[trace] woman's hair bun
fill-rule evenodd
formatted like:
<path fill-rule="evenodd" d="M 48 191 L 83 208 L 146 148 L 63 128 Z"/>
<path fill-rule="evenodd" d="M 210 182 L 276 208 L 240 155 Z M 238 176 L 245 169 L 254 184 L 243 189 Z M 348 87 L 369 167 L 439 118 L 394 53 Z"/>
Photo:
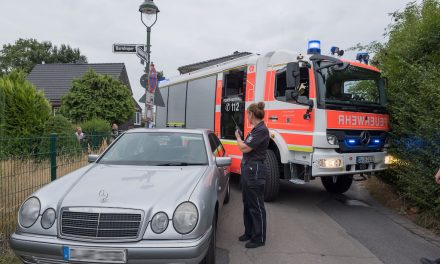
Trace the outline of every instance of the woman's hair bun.
<path fill-rule="evenodd" d="M 257 107 L 259 108 L 257 109 L 264 110 L 265 108 L 265 103 L 263 102 L 258 102 Z"/>

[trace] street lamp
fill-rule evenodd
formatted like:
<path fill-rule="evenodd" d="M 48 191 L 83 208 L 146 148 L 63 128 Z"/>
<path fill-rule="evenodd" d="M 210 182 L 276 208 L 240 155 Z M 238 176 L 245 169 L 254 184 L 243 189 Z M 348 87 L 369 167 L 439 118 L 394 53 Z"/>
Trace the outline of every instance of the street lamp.
<path fill-rule="evenodd" d="M 146 119 L 147 117 L 148 111 L 152 111 L 152 106 L 151 109 L 149 104 L 148 106 L 148 91 L 149 85 L 150 59 L 150 55 L 151 51 L 150 50 L 151 46 L 150 41 L 151 29 L 157 21 L 157 16 L 160 11 L 159 9 L 152 0 L 146 0 L 139 6 L 139 11 L 141 15 L 141 20 L 147 29 L 147 58 L 145 72 L 147 76 L 147 86 L 145 92 L 145 103 Z M 144 16 L 146 16 L 146 21 L 144 21 Z M 148 125 L 150 120 L 146 120 Z M 152 20 L 154 16 L 154 21 Z"/>

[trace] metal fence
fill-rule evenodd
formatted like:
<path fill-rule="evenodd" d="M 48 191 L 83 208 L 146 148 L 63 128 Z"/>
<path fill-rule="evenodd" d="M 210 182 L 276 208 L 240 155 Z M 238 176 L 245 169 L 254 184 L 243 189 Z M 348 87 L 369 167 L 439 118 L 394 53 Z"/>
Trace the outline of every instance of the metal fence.
<path fill-rule="evenodd" d="M 111 137 L 108 135 L 89 135 L 79 142 L 75 136 L 60 136 L 53 134 L 48 137 L 22 138 L 0 138 L 0 250 L 7 248 L 7 240 L 11 233 L 15 231 L 17 220 L 17 212 L 22 202 L 31 194 L 44 185 L 75 170 L 87 165 L 87 154 L 100 154 L 105 150 L 109 143 Z"/>

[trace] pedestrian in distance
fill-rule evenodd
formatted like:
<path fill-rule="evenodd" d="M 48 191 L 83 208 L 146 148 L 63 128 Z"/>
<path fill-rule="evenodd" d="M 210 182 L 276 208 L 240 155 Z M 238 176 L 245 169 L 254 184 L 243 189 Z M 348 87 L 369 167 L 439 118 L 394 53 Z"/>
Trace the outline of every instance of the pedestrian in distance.
<path fill-rule="evenodd" d="M 243 210 L 244 227 L 245 229 L 244 234 L 239 237 L 239 241 L 248 241 L 245 246 L 247 248 L 256 248 L 265 245 L 266 239 L 266 213 L 264 203 L 264 193 L 266 177 L 268 170 L 264 162 L 266 158 L 266 152 L 269 145 L 269 132 L 263 120 L 265 114 L 264 109 L 266 105 L 262 102 L 251 104 L 247 109 L 249 122 L 253 128 L 244 141 L 242 139 L 242 134 L 238 127 L 235 134 L 239 148 L 243 153 L 243 157 L 241 165 L 241 174 L 242 196 L 244 209 Z"/>
<path fill-rule="evenodd" d="M 110 136 L 110 143 L 114 141 L 119 135 L 118 125 L 115 123 L 113 123 L 112 126 L 112 128 Z"/>
<path fill-rule="evenodd" d="M 439 258 L 435 260 L 433 260 L 425 258 L 421 258 L 420 261 L 423 264 L 440 264 L 440 258 Z M 440 168 L 439 170 L 435 176 L 435 180 L 437 184 L 440 184 Z"/>
<path fill-rule="evenodd" d="M 85 134 L 82 131 L 81 127 L 77 127 L 76 130 L 75 135 L 79 143 L 82 143 L 84 138 L 85 138 Z"/>

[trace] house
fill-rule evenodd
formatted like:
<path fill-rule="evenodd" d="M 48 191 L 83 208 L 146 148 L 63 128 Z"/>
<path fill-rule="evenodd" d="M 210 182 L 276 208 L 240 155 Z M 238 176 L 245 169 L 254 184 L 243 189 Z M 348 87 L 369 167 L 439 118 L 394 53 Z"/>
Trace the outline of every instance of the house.
<path fill-rule="evenodd" d="M 125 65 L 124 63 L 101 63 L 97 64 L 37 64 L 26 78 L 39 90 L 44 91 L 46 97 L 51 103 L 54 115 L 60 107 L 62 97 L 70 91 L 74 79 L 80 78 L 91 68 L 99 74 L 105 74 L 123 82 L 132 92 Z M 136 127 L 141 125 L 141 117 L 142 109 L 137 102 L 133 99 L 136 108 L 136 112 L 133 120 L 124 125 L 124 127 L 134 126 Z"/>

